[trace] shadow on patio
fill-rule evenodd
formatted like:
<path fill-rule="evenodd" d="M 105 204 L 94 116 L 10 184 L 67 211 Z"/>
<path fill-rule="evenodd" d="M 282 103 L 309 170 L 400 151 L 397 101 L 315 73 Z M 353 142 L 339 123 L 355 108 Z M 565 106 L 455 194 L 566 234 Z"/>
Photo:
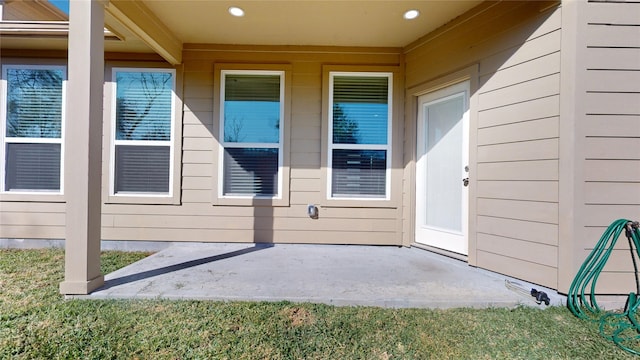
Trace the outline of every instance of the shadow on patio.
<path fill-rule="evenodd" d="M 82 299 L 182 299 L 228 301 L 278 301 L 309 302 L 348 306 L 355 305 L 364 306 L 434 308 L 467 307 L 512 307 L 520 304 L 537 306 L 534 299 L 505 288 L 506 276 L 471 267 L 462 262 L 415 248 L 329 245 L 221 244 L 185 243 L 175 245 L 106 276 L 105 286 L 86 296 L 73 296 Z M 555 305 L 565 303 L 564 298 L 552 290 L 542 289 L 547 292 Z M 527 290 L 534 286 L 518 281 Z"/>

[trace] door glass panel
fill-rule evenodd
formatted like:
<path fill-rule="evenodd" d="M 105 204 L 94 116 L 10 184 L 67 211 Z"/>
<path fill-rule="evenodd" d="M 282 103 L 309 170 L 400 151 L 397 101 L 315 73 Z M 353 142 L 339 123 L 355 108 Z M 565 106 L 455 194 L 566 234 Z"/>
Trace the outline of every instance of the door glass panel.
<path fill-rule="evenodd" d="M 424 226 L 457 232 L 462 232 L 462 210 L 460 205 L 462 200 L 462 165 L 463 119 L 465 105 L 464 94 L 458 94 L 451 97 L 424 105 L 424 127 L 426 171 L 425 177 L 426 183 L 425 202 L 426 206 Z"/>

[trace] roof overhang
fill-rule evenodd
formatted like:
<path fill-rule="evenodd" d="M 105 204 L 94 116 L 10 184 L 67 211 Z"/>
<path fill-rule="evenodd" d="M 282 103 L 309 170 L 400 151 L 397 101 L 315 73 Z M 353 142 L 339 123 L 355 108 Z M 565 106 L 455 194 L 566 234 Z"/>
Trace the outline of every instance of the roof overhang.
<path fill-rule="evenodd" d="M 106 5 L 105 10 L 105 22 L 107 27 L 113 28 L 124 27 L 136 37 L 145 43 L 155 52 L 161 56 L 168 62 L 175 65 L 182 63 L 182 41 L 176 37 L 170 29 L 141 1 L 119 0 L 109 0 Z"/>
<path fill-rule="evenodd" d="M 36 37 L 41 38 L 67 38 L 69 30 L 69 21 L 2 21 L 0 24 L 0 35 L 4 41 L 10 38 L 23 38 L 27 39 Z M 105 40 L 121 40 L 119 36 L 107 29 L 105 29 Z"/>
<path fill-rule="evenodd" d="M 205 1 L 199 0 L 101 0 L 105 5 L 105 26 L 110 32 L 106 34 L 105 51 L 125 53 L 156 53 L 172 64 L 181 64 L 183 50 L 205 45 L 255 47 L 276 46 L 392 48 L 401 49 L 446 24 L 480 4 L 484 0 L 459 0 L 455 1 L 439 0 L 378 0 L 374 1 L 354 0 L 232 0 Z M 58 23 L 49 24 L 24 22 L 18 26 L 3 21 L 1 48 L 26 49 L 37 49 L 46 48 L 62 50 L 67 42 L 57 41 L 46 42 L 41 39 L 65 36 L 65 25 Z M 413 9 L 421 13 L 418 18 L 411 20 L 403 19 L 403 13 Z M 234 17 L 228 11 L 234 5 L 246 11 L 243 17 Z"/>

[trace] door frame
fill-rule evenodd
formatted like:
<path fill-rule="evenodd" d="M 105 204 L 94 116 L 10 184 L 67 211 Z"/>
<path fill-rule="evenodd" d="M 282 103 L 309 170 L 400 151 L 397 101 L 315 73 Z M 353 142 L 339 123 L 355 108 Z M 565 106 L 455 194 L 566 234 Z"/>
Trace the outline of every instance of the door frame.
<path fill-rule="evenodd" d="M 406 94 L 407 99 L 405 113 L 406 134 L 405 143 L 407 147 L 405 153 L 408 159 L 405 177 L 410 186 L 405 195 L 405 203 L 409 205 L 406 209 L 405 219 L 408 225 L 404 228 L 407 233 L 405 237 L 405 245 L 420 247 L 466 261 L 471 265 L 476 265 L 477 261 L 476 257 L 477 239 L 476 232 L 477 200 L 477 142 L 478 120 L 478 64 L 474 64 L 463 69 L 408 88 Z M 415 231 L 416 227 L 416 177 L 418 109 L 420 96 L 439 90 L 464 81 L 469 81 L 469 152 L 468 156 L 469 162 L 468 217 L 468 255 L 466 256 L 416 243 Z"/>

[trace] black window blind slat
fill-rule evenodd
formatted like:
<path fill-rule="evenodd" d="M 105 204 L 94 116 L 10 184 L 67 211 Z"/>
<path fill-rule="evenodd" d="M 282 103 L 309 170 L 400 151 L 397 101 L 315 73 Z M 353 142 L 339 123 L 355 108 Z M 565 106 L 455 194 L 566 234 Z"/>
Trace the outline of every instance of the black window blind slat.
<path fill-rule="evenodd" d="M 6 146 L 6 158 L 5 191 L 33 190 L 49 190 L 53 191 L 60 190 L 61 144 L 41 143 L 8 143 Z"/>
<path fill-rule="evenodd" d="M 116 145 L 115 153 L 115 192 L 133 192 L 156 193 L 165 193 L 169 191 L 170 146 L 142 146 Z"/>

